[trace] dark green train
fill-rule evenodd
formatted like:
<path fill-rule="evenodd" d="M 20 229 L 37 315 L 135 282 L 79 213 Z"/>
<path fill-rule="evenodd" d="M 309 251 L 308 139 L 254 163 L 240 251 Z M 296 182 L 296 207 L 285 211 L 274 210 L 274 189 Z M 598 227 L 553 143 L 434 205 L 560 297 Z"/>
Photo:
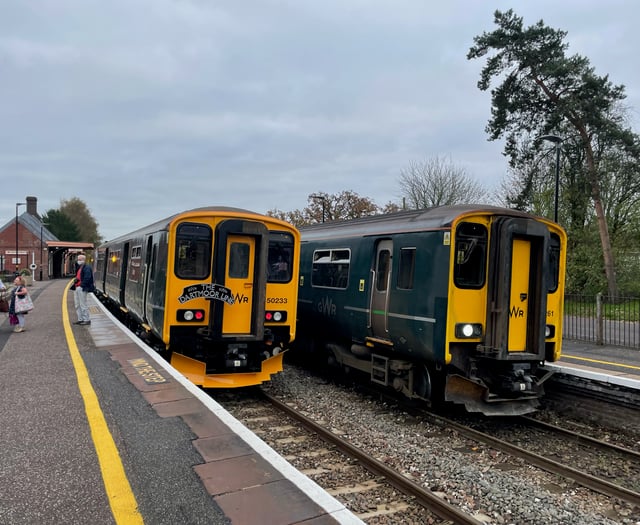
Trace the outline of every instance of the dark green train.
<path fill-rule="evenodd" d="M 325 354 L 331 362 L 367 373 L 373 383 L 392 387 L 411 398 L 448 401 L 465 405 L 467 410 L 492 415 L 515 415 L 535 411 L 544 392 L 543 383 L 548 376 L 540 366 L 545 362 L 559 359 L 561 350 L 566 241 L 565 231 L 552 221 L 510 209 L 473 205 L 442 207 L 319 224 L 302 228 L 298 322 L 299 348 Z"/>

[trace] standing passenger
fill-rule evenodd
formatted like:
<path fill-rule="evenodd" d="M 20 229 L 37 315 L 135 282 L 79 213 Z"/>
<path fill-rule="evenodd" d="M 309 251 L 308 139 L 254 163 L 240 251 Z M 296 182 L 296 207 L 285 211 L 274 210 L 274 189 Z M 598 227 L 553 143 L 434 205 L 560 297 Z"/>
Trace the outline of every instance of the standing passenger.
<path fill-rule="evenodd" d="M 91 324 L 89 310 L 87 304 L 87 294 L 95 291 L 93 273 L 92 268 L 85 264 L 86 258 L 84 254 L 79 254 L 77 260 L 78 267 L 76 275 L 75 284 L 74 302 L 78 319 L 74 324 L 83 325 L 87 325 Z"/>
<path fill-rule="evenodd" d="M 9 309 L 10 324 L 15 325 L 14 332 L 23 332 L 25 324 L 25 316 L 27 312 L 23 312 L 17 313 L 15 310 L 15 305 L 17 297 L 23 297 L 28 293 L 25 280 L 22 276 L 18 275 L 14 280 L 14 287 L 11 291 L 11 297 Z"/>

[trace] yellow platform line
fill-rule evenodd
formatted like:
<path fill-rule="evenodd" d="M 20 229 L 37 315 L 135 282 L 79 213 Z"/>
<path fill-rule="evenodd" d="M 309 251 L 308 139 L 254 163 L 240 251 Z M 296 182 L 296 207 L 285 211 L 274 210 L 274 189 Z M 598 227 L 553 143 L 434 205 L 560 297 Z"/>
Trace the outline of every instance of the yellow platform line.
<path fill-rule="evenodd" d="M 583 361 L 595 363 L 599 364 L 603 364 L 618 367 L 627 368 L 635 370 L 640 370 L 640 366 L 628 365 L 618 363 L 614 363 L 606 361 L 594 359 L 575 356 L 569 355 L 563 353 L 561 357 L 568 358 Z"/>
<path fill-rule="evenodd" d="M 81 356 L 72 331 L 66 306 L 69 287 L 66 287 L 63 295 L 62 306 L 63 324 L 70 354 L 77 377 L 79 389 L 85 403 L 85 410 L 99 462 L 105 488 L 113 516 L 118 525 L 128 525 L 143 524 L 144 522 L 138 510 L 137 503 L 128 480 L 117 448 L 107 425 L 96 394 L 93 388 L 84 362 Z"/>

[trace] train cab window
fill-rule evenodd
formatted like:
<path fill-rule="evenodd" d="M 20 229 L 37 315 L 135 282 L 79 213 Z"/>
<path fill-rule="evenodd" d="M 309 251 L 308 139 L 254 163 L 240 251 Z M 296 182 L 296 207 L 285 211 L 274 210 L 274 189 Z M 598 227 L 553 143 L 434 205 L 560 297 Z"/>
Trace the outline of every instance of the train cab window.
<path fill-rule="evenodd" d="M 212 238 L 212 231 L 209 225 L 193 223 L 183 223 L 178 226 L 176 235 L 175 266 L 175 272 L 177 277 L 185 279 L 203 279 L 209 276 L 211 264 Z"/>
<path fill-rule="evenodd" d="M 557 290 L 559 283 L 560 259 L 560 237 L 556 234 L 551 234 L 550 241 L 549 260 L 550 258 L 550 273 L 548 287 L 548 292 L 554 292 Z"/>
<path fill-rule="evenodd" d="M 400 289 L 412 289 L 414 276 L 416 248 L 412 247 L 413 248 L 402 248 L 400 251 L 400 257 L 398 271 L 398 276 L 397 287 Z"/>
<path fill-rule="evenodd" d="M 476 223 L 461 223 L 457 228 L 456 232 L 455 243 L 454 281 L 455 285 L 461 288 L 480 288 L 485 284 L 486 264 L 486 255 L 488 234 L 487 229 L 484 225 Z"/>
<path fill-rule="evenodd" d="M 348 284 L 348 280 L 350 264 L 350 250 L 346 249 L 334 249 L 330 250 L 316 250 L 313 255 L 313 261 L 311 281 L 312 286 L 346 289 Z"/>
<path fill-rule="evenodd" d="M 268 263 L 268 282 L 290 282 L 292 277 L 292 267 L 294 244 L 294 237 L 289 233 L 284 232 L 270 231 L 269 236 Z"/>
<path fill-rule="evenodd" d="M 229 278 L 246 279 L 249 273 L 249 267 L 250 247 L 248 243 L 234 242 L 230 244 L 229 253 Z"/>

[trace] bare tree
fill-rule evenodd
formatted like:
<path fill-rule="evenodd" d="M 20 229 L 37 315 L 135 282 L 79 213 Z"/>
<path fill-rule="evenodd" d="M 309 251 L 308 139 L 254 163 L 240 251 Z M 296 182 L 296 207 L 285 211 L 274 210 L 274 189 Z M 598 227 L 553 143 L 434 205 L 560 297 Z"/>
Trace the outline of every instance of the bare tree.
<path fill-rule="evenodd" d="M 409 167 L 401 171 L 399 183 L 403 197 L 406 201 L 409 208 L 420 209 L 446 205 L 451 205 L 465 203 L 477 203 L 487 200 L 488 192 L 480 183 L 468 176 L 463 168 L 455 166 L 450 159 L 436 157 L 420 162 L 412 162 Z"/>
<path fill-rule="evenodd" d="M 284 211 L 276 209 L 267 211 L 267 215 L 287 221 L 297 227 L 318 223 L 339 220 L 347 220 L 381 213 L 381 209 L 369 198 L 360 196 L 351 190 L 346 190 L 336 194 L 330 194 L 323 192 L 316 192 L 308 196 L 308 206 L 302 210 Z M 393 211 L 390 202 L 384 210 Z"/>

